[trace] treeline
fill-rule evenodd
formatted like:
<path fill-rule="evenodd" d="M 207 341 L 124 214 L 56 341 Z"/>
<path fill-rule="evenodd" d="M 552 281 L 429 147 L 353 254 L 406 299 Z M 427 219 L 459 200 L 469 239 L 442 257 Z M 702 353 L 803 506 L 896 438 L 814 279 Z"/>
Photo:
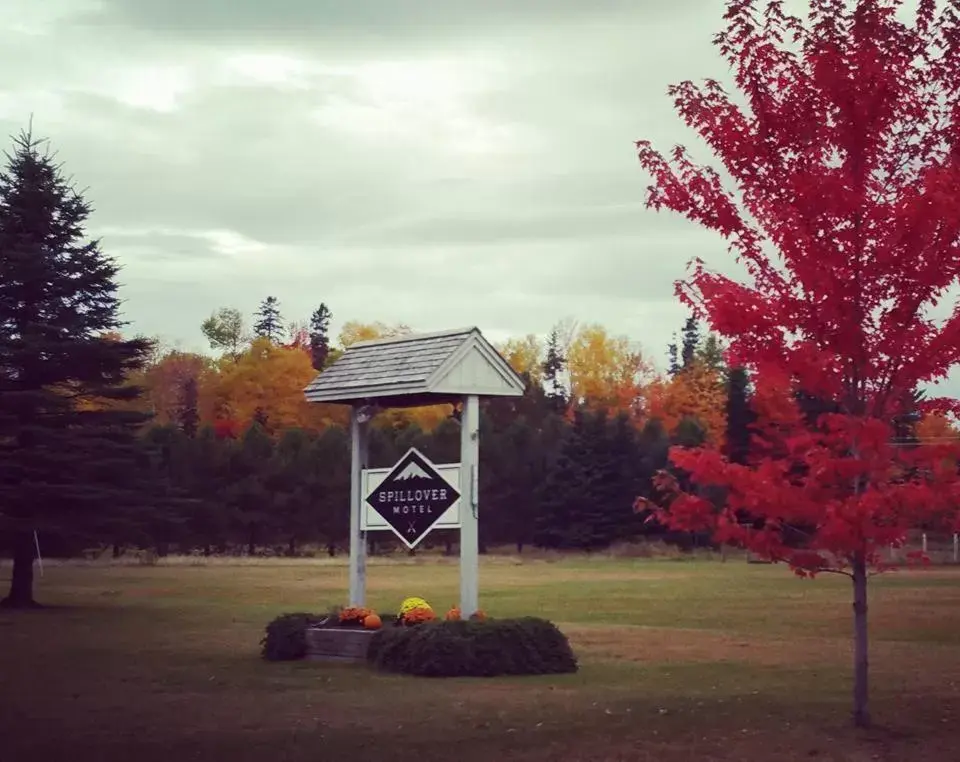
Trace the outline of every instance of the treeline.
<path fill-rule="evenodd" d="M 150 548 L 158 552 L 300 552 L 308 545 L 336 553 L 347 534 L 349 474 L 345 407 L 306 403 L 302 389 L 355 342 L 410 332 L 409 326 L 347 321 L 336 337 L 331 336 L 332 310 L 322 303 L 302 322 L 286 320 L 279 299 L 269 295 L 249 317 L 232 306 L 214 310 L 201 326 L 214 354 L 164 350 L 147 337 L 124 337 L 116 281 L 118 265 L 84 234 L 90 206 L 66 180 L 43 142 L 26 132 L 17 137 L 0 174 L 0 420 L 0 551 L 15 559 L 7 605 L 32 605 L 32 571 L 38 537 L 46 554 L 69 555 L 93 548 Z M 652 474 L 666 466 L 669 446 L 708 443 L 737 458 L 749 447 L 750 386 L 743 371 L 725 368 L 720 343 L 690 318 L 669 349 L 667 373 L 658 373 L 636 343 L 599 325 L 560 321 L 545 339 L 530 334 L 507 341 L 498 349 L 528 382 L 524 397 L 482 402 L 480 493 L 482 543 L 592 549 L 662 530 L 633 511 L 636 498 L 651 495 Z M 458 459 L 459 430 L 449 405 L 383 412 L 372 423 L 372 466 L 389 466 L 412 444 L 440 463 Z M 370 536 L 376 549 L 392 542 L 383 534 Z"/>
<path fill-rule="evenodd" d="M 575 405 L 542 384 L 531 383 L 524 398 L 484 400 L 481 407 L 480 536 L 482 547 L 511 544 L 519 551 L 530 545 L 563 549 L 601 549 L 613 543 L 652 534 L 683 545 L 704 540 L 676 533 L 668 535 L 632 508 L 638 495 L 651 496 L 651 478 L 658 469 L 666 468 L 670 444 L 694 446 L 705 441 L 705 429 L 695 418 L 686 418 L 672 435 L 653 418 L 638 428 L 628 412 Z M 154 527 L 153 547 L 160 555 L 171 552 L 213 554 L 229 553 L 295 555 L 322 552 L 334 555 L 347 547 L 349 519 L 349 437 L 343 426 L 331 424 L 318 431 L 291 427 L 273 435 L 256 420 L 238 435 L 206 425 L 193 432 L 181 422 L 149 427 L 144 442 L 154 451 L 158 470 L 188 500 Z M 415 420 L 375 419 L 370 436 L 370 467 L 391 467 L 409 447 L 416 447 L 437 463 L 459 461 L 460 429 L 451 406 L 436 406 L 439 421 L 427 431 Z M 402 547 L 389 531 L 368 534 L 371 553 L 394 551 Z M 431 534 L 423 545 L 455 547 L 456 532 L 440 530 Z M 118 555 L 125 546 L 123 536 L 110 538 Z"/>
<path fill-rule="evenodd" d="M 322 303 L 305 326 L 282 329 L 278 300 L 270 296 L 253 316 L 253 330 L 248 336 L 240 311 L 223 307 L 204 322 L 203 331 L 223 356 L 217 359 L 174 352 L 156 358 L 139 379 L 155 418 L 142 437 L 160 474 L 186 501 L 151 525 L 151 546 L 159 553 L 258 554 L 337 553 L 347 545 L 349 520 L 349 440 L 344 407 L 305 404 L 301 389 L 354 342 L 406 333 L 407 327 L 347 322 L 334 346 L 327 333 L 332 312 Z M 652 497 L 652 475 L 667 467 L 670 445 L 694 446 L 727 438 L 727 407 L 746 409 L 746 385 L 730 385 L 717 340 L 703 336 L 693 317 L 684 324 L 680 341 L 668 349 L 669 372 L 660 378 L 626 338 L 610 336 L 601 326 L 560 322 L 543 342 L 532 336 L 506 342 L 499 348 L 527 382 L 526 394 L 520 399 L 488 399 L 481 402 L 480 545 L 593 550 L 651 534 L 684 545 L 705 539 L 667 532 L 633 510 L 637 496 Z M 459 461 L 460 432 L 451 405 L 383 412 L 371 424 L 370 467 L 390 467 L 412 445 L 436 462 Z M 369 534 L 371 553 L 399 549 L 400 545 L 388 531 Z M 454 547 L 457 533 L 437 530 L 424 544 Z M 135 542 L 120 534 L 109 539 L 117 555 Z"/>

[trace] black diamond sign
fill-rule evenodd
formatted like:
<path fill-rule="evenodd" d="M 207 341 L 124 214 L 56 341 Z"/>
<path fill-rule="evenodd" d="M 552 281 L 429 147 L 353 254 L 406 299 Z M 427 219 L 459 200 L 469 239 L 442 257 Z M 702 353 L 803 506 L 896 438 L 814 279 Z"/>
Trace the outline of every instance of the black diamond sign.
<path fill-rule="evenodd" d="M 437 471 L 435 466 L 415 448 L 411 448 L 399 461 L 379 485 L 366 497 L 366 501 L 390 526 L 410 549 L 425 537 L 444 513 L 460 496 L 459 492 L 450 485 Z"/>

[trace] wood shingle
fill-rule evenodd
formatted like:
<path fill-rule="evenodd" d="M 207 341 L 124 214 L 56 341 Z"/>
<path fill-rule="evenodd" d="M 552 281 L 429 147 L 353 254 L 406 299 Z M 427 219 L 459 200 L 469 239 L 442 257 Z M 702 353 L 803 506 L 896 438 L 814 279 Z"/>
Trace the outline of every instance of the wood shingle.
<path fill-rule="evenodd" d="M 355 404 L 372 401 L 391 406 L 406 406 L 451 401 L 470 394 L 482 396 L 521 396 L 524 390 L 524 381 L 475 327 L 427 334 L 415 334 L 359 343 L 349 346 L 340 358 L 316 377 L 304 391 L 308 401 Z"/>

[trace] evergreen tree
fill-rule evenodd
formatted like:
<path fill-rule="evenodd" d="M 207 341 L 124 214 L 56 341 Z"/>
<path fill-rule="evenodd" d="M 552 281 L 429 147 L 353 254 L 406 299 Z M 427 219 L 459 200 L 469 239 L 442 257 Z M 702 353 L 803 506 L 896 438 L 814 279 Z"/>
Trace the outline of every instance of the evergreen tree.
<path fill-rule="evenodd" d="M 591 522 L 590 533 L 594 547 L 605 547 L 619 540 L 627 540 L 636 533 L 638 525 L 633 508 L 635 500 L 643 492 L 642 460 L 637 433 L 633 423 L 624 411 L 603 427 L 600 456 L 597 466 L 594 507 Z"/>
<path fill-rule="evenodd" d="M 90 205 L 63 177 L 59 167 L 30 132 L 20 132 L 0 174 L 0 531 L 13 553 L 14 565 L 7 607 L 33 606 L 34 531 L 61 538 L 98 539 L 105 532 L 120 534 L 134 522 L 154 490 L 143 485 L 151 476 L 149 459 L 134 434 L 148 417 L 125 409 L 123 403 L 137 398 L 142 390 L 124 382 L 129 373 L 143 366 L 152 346 L 144 339 L 122 340 L 105 335 L 122 327 L 115 278 L 119 267 L 101 251 L 97 240 L 84 240 Z"/>
<path fill-rule="evenodd" d="M 625 414 L 611 424 L 604 410 L 593 412 L 577 410 L 565 437 L 558 456 L 547 473 L 540 497 L 540 509 L 536 524 L 536 543 L 548 547 L 592 550 L 606 547 L 614 541 L 629 534 L 634 523 L 632 507 L 637 486 L 636 471 L 639 460 L 633 431 Z"/>
<path fill-rule="evenodd" d="M 561 377 L 566 365 L 566 359 L 560 347 L 559 335 L 556 328 L 551 331 L 548 338 L 546 355 L 543 367 L 543 374 L 547 392 L 547 397 L 553 410 L 561 412 L 567 409 L 568 399 Z"/>
<path fill-rule="evenodd" d="M 740 366 L 730 370 L 727 383 L 725 446 L 727 458 L 733 463 L 746 464 L 749 452 L 751 436 L 750 427 L 755 419 L 750 405 L 748 393 L 749 380 L 746 370 Z"/>
<path fill-rule="evenodd" d="M 723 354 L 723 349 L 719 339 L 715 333 L 709 333 L 697 350 L 695 357 L 697 364 L 722 376 L 726 373 L 727 369 Z"/>
<path fill-rule="evenodd" d="M 265 544 L 272 540 L 277 517 L 273 507 L 273 494 L 270 488 L 270 481 L 277 463 L 273 458 L 274 444 L 262 426 L 254 422 L 246 431 L 233 454 L 230 466 L 231 484 L 228 490 L 228 499 L 239 540 L 246 545 L 248 555 L 254 555 L 257 546 Z"/>
<path fill-rule="evenodd" d="M 680 372 L 681 368 L 678 357 L 678 346 L 676 340 L 676 334 L 673 335 L 673 341 L 668 346 L 668 359 L 669 363 L 668 368 L 668 372 L 671 377 L 675 377 Z"/>
<path fill-rule="evenodd" d="M 329 556 L 335 556 L 337 546 L 348 541 L 350 516 L 348 512 L 350 487 L 350 444 L 348 432 L 339 427 L 328 427 L 319 435 L 314 444 L 311 459 L 317 465 L 316 480 L 310 487 L 319 535 L 326 543 Z M 378 533 L 371 533 L 371 540 Z"/>
<path fill-rule="evenodd" d="M 538 495 L 538 509 L 534 529 L 534 540 L 540 547 L 555 548 L 570 547 L 573 524 L 578 521 L 578 514 L 591 498 L 589 493 L 590 483 L 590 460 L 586 413 L 579 409 L 574 412 L 574 421 L 565 431 L 558 455 L 551 465 Z"/>
<path fill-rule="evenodd" d="M 177 412 L 178 423 L 182 432 L 190 438 L 194 438 L 197 433 L 200 419 L 198 407 L 199 403 L 198 381 L 196 377 L 191 375 L 184 379 L 180 389 L 180 397 Z"/>
<path fill-rule="evenodd" d="M 696 359 L 700 341 L 699 325 L 697 319 L 691 316 L 686 320 L 682 333 L 682 350 L 681 354 L 682 368 L 687 369 L 693 365 Z"/>
<path fill-rule="evenodd" d="M 324 368 L 330 351 L 329 332 L 329 326 L 332 314 L 324 302 L 311 314 L 309 332 L 312 363 L 315 370 L 320 371 Z"/>
<path fill-rule="evenodd" d="M 261 304 L 255 316 L 254 331 L 256 336 L 267 338 L 274 343 L 279 343 L 283 336 L 283 320 L 279 308 L 279 302 L 275 296 L 268 296 Z"/>
<path fill-rule="evenodd" d="M 301 429 L 289 429 L 281 436 L 274 453 L 275 466 L 271 469 L 270 491 L 272 496 L 278 530 L 282 538 L 286 540 L 286 555 L 295 557 L 299 545 L 316 539 L 319 527 L 314 496 L 319 471 L 325 466 L 314 457 L 314 436 Z"/>
<path fill-rule="evenodd" d="M 671 443 L 676 446 L 689 448 L 700 447 L 706 440 L 706 429 L 698 419 L 694 416 L 684 415 L 677 425 L 671 438 Z"/>

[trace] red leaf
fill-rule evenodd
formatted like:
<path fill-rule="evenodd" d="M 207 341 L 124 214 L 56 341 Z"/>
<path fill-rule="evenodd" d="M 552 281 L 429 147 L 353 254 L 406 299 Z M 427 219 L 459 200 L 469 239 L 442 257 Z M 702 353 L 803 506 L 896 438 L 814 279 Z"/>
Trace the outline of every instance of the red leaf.
<path fill-rule="evenodd" d="M 714 449 L 672 449 L 669 460 L 684 480 L 660 474 L 654 482 L 665 499 L 659 518 L 678 529 L 713 528 L 719 540 L 743 545 L 767 559 L 787 561 L 801 576 L 847 567 L 858 558 L 882 570 L 881 551 L 921 524 L 960 528 L 957 442 L 910 440 L 916 433 L 906 418 L 914 391 L 945 377 L 960 355 L 960 306 L 938 320 L 932 311 L 960 279 L 960 81 L 960 16 L 938 11 L 934 0 L 920 0 L 914 25 L 905 24 L 894 12 L 897 3 L 812 0 L 813 11 L 805 21 L 785 14 L 781 0 L 767 1 L 763 15 L 752 0 L 727 0 L 724 29 L 715 42 L 729 63 L 742 98 L 729 97 L 717 81 L 679 83 L 670 89 L 679 117 L 706 141 L 732 183 L 724 183 L 717 168 L 696 164 L 683 146 L 663 155 L 648 141 L 637 141 L 638 158 L 651 180 L 646 202 L 652 209 L 668 209 L 723 237 L 745 271 L 740 277 L 719 273 L 696 260 L 676 288 L 679 298 L 705 316 L 713 329 L 729 340 L 729 361 L 749 369 L 754 384 L 751 464 L 730 464 Z M 936 399 L 915 412 L 960 413 L 958 401 Z M 800 394 L 818 400 L 819 412 L 800 405 Z M 725 490 L 724 501 L 705 499 L 718 486 Z"/>

